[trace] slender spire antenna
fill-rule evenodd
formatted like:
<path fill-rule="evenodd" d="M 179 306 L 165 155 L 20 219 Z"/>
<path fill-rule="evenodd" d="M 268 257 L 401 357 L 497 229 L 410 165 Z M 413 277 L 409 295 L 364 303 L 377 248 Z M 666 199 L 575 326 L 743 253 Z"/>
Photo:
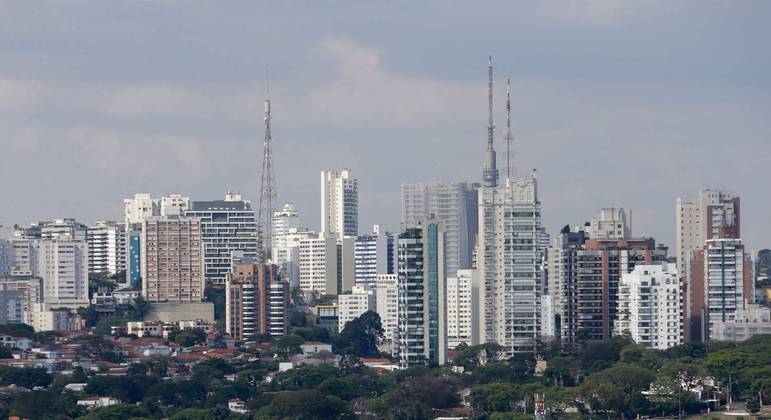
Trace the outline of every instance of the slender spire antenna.
<path fill-rule="evenodd" d="M 277 194 L 275 182 L 275 174 L 272 157 L 271 109 L 270 90 L 270 79 L 269 70 L 266 68 L 266 95 L 264 111 L 265 112 L 264 119 L 265 131 L 261 180 L 258 215 L 258 240 L 259 242 L 258 257 L 261 262 L 266 262 L 272 258 L 272 246 L 273 234 L 272 219 L 275 209 L 274 207 L 277 202 Z"/>
<path fill-rule="evenodd" d="M 489 109 L 488 130 L 488 135 L 486 152 L 483 173 L 483 185 L 487 187 L 493 187 L 497 186 L 498 176 L 498 171 L 496 167 L 496 154 L 494 148 L 494 133 L 493 110 L 493 74 L 492 57 L 489 55 L 488 68 L 488 105 Z"/>
<path fill-rule="evenodd" d="M 511 127 L 511 112 L 510 89 L 510 78 L 507 78 L 507 84 L 506 93 L 507 97 L 506 104 L 507 117 L 506 148 L 507 170 L 507 178 L 511 178 L 513 176 L 512 155 L 512 143 L 513 139 Z"/>

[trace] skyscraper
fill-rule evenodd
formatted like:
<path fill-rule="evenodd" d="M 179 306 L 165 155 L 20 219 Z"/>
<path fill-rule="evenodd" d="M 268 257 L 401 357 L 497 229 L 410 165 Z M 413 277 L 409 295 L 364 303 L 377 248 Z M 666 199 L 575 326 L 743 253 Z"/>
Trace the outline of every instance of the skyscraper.
<path fill-rule="evenodd" d="M 479 321 L 477 308 L 482 304 L 479 300 L 480 280 L 478 270 L 466 269 L 460 269 L 455 276 L 447 277 L 446 282 L 447 345 L 449 349 L 453 349 L 462 343 L 470 346 L 479 344 Z"/>
<path fill-rule="evenodd" d="M 482 299 L 479 316 L 483 340 L 487 342 L 495 342 L 504 347 L 508 353 L 534 351 L 537 339 L 540 335 L 540 310 L 542 279 L 542 260 L 544 251 L 541 247 L 541 204 L 538 199 L 536 177 L 534 173 L 530 177 L 507 178 L 502 186 L 482 187 L 479 193 L 479 239 L 477 251 L 477 263 L 484 286 L 481 291 Z"/>
<path fill-rule="evenodd" d="M 662 263 L 650 265 L 637 265 L 631 272 L 623 273 L 619 287 L 618 312 L 614 327 L 614 335 L 620 335 L 628 333 L 634 341 L 647 347 L 664 350 L 683 343 L 683 308 L 682 283 L 677 273 L 675 264 Z"/>
<path fill-rule="evenodd" d="M 358 236 L 358 182 L 349 169 L 342 170 L 321 172 L 321 233 L 328 233 L 343 236 Z"/>
<path fill-rule="evenodd" d="M 402 208 L 401 220 L 403 224 L 414 224 L 421 220 L 432 216 L 441 221 L 445 227 L 445 270 L 450 276 L 454 276 L 458 269 L 471 267 L 473 250 L 476 236 L 478 223 L 477 214 L 477 185 L 469 185 L 465 183 L 436 182 L 430 183 L 401 184 Z"/>
<path fill-rule="evenodd" d="M 169 216 L 146 218 L 143 223 L 141 241 L 141 263 L 142 295 L 150 302 L 201 302 L 204 296 L 205 281 L 204 274 L 204 255 L 201 222 L 197 219 Z"/>
<path fill-rule="evenodd" d="M 232 337 L 238 340 L 252 339 L 257 335 L 265 335 L 278 336 L 287 334 L 289 323 L 289 303 L 290 293 L 288 283 L 282 280 L 278 271 L 278 266 L 261 264 L 241 264 L 235 270 L 227 275 L 226 286 L 226 331 Z"/>
<path fill-rule="evenodd" d="M 702 249 L 706 240 L 718 237 L 720 226 L 725 225 L 735 226 L 736 232 L 736 238 L 740 237 L 740 199 L 729 192 L 718 190 L 700 190 L 696 199 L 688 199 L 678 198 L 676 205 L 676 241 L 678 272 L 686 279 L 690 278 L 690 252 L 696 249 Z"/>
<path fill-rule="evenodd" d="M 89 227 L 87 236 L 89 260 L 89 273 L 100 273 L 114 275 L 120 272 L 125 272 L 126 268 L 126 230 L 124 225 L 115 222 L 107 221 L 105 222 L 98 222 L 94 225 Z"/>
<path fill-rule="evenodd" d="M 371 234 L 365 235 L 361 235 L 355 238 L 354 246 L 355 272 L 355 284 L 360 285 L 364 285 L 374 289 L 378 274 L 394 274 L 394 268 L 395 257 L 394 248 L 394 235 L 390 232 L 386 232 L 383 226 L 379 225 L 375 225 Z"/>
<path fill-rule="evenodd" d="M 241 251 L 240 257 L 257 258 L 258 254 L 257 243 L 257 228 L 254 211 L 249 201 L 242 200 L 241 195 L 228 193 L 223 200 L 201 201 L 193 201 L 189 209 L 184 212 L 184 217 L 200 219 L 204 253 L 204 273 L 207 283 L 223 285 L 232 265 L 231 259 L 234 251 Z"/>
<path fill-rule="evenodd" d="M 592 220 L 587 229 L 587 233 L 590 239 L 604 240 L 609 239 L 627 239 L 632 237 L 632 214 L 631 210 L 626 210 L 622 208 L 603 208 L 600 212 L 600 216 Z"/>
<path fill-rule="evenodd" d="M 408 227 L 398 236 L 398 350 L 401 367 L 407 367 L 420 364 L 441 365 L 445 363 L 447 348 L 446 313 L 446 293 L 445 276 L 442 263 L 444 246 L 443 241 L 444 231 L 441 222 L 435 219 L 427 219 L 418 224 Z"/>

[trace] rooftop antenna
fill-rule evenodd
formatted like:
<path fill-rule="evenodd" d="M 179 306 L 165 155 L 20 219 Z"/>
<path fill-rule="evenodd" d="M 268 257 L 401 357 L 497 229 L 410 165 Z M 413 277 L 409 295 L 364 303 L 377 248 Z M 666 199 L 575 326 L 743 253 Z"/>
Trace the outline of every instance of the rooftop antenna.
<path fill-rule="evenodd" d="M 266 67 L 266 97 L 264 105 L 264 118 L 265 130 L 261 181 L 259 198 L 258 221 L 258 238 L 259 244 L 258 255 L 260 262 L 266 262 L 271 259 L 272 251 L 272 239 L 273 235 L 272 222 L 272 218 L 275 210 L 274 206 L 277 201 L 277 194 L 275 182 L 275 174 L 272 157 L 271 109 L 270 90 L 270 73 Z"/>

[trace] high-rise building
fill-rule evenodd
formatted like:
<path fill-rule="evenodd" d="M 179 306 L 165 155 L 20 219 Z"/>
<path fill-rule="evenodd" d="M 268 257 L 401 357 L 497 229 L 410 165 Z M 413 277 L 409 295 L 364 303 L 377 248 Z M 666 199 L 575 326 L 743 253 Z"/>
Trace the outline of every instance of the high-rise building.
<path fill-rule="evenodd" d="M 368 311 L 376 311 L 376 294 L 374 290 L 362 285 L 354 285 L 349 293 L 340 294 L 338 297 L 338 328 L 340 333 L 345 327 L 346 323 L 352 321 Z"/>
<path fill-rule="evenodd" d="M 237 267 L 235 271 L 228 274 L 226 282 L 226 331 L 232 337 L 238 340 L 252 339 L 257 335 L 265 335 L 278 336 L 287 334 L 289 325 L 289 305 L 290 293 L 288 283 L 281 279 L 278 266 L 271 264 L 242 264 Z"/>
<path fill-rule="evenodd" d="M 142 225 L 141 248 L 141 263 L 142 295 L 150 302 L 199 302 L 203 300 L 205 286 L 204 269 L 204 256 L 201 221 L 197 219 L 171 216 L 145 218 Z"/>
<path fill-rule="evenodd" d="M 25 303 L 23 294 L 20 291 L 10 287 L 6 284 L 0 283 L 0 323 L 1 325 L 20 323 L 24 322 L 24 313 Z"/>
<path fill-rule="evenodd" d="M 313 292 L 334 295 L 338 294 L 338 262 L 337 241 L 335 235 L 326 235 L 322 233 L 316 237 L 300 240 L 299 249 L 299 253 L 300 289 L 306 292 Z"/>
<path fill-rule="evenodd" d="M 42 302 L 59 307 L 73 309 L 88 306 L 88 246 L 84 239 L 71 239 L 67 234 L 50 239 L 18 239 L 12 240 L 15 254 L 13 275 L 37 277 L 42 278 Z"/>
<path fill-rule="evenodd" d="M 726 191 L 708 189 L 699 191 L 697 199 L 690 199 L 678 198 L 676 204 L 676 246 L 678 271 L 686 280 L 691 278 L 690 268 L 691 252 L 698 249 L 703 249 L 706 240 L 718 237 L 720 227 L 724 225 L 733 226 L 735 230 L 735 237 L 740 238 L 740 201 L 738 197 Z M 686 313 L 694 308 L 687 307 Z M 692 287 L 688 287 L 689 293 Z"/>
<path fill-rule="evenodd" d="M 534 173 L 530 177 L 507 178 L 502 186 L 482 187 L 479 192 L 479 235 L 477 257 L 477 264 L 484 287 L 481 291 L 483 305 L 478 308 L 483 342 L 497 342 L 509 353 L 533 351 L 540 334 L 540 305 L 542 289 L 542 262 L 544 251 L 541 246 L 541 204 L 538 199 L 536 177 Z"/>
<path fill-rule="evenodd" d="M 352 290 L 354 282 L 354 237 L 340 237 L 335 234 L 327 234 L 321 233 L 316 237 L 299 240 L 299 270 L 300 274 L 299 285 L 303 292 L 335 295 Z"/>
<path fill-rule="evenodd" d="M 663 350 L 679 345 L 683 343 L 683 285 L 677 273 L 675 264 L 662 263 L 651 265 L 637 265 L 631 272 L 623 273 L 619 288 L 618 316 L 615 320 L 614 335 L 629 334 L 636 343 L 652 348 Z"/>
<path fill-rule="evenodd" d="M 445 241 L 445 269 L 447 273 L 456 273 L 458 269 L 471 268 L 473 251 L 477 230 L 478 221 L 477 196 L 478 185 L 469 185 L 465 183 L 436 182 L 430 183 L 401 184 L 402 208 L 401 220 L 403 224 L 413 224 L 425 218 L 433 217 L 443 222 L 446 230 Z"/>
<path fill-rule="evenodd" d="M 174 194 L 156 199 L 152 198 L 150 194 L 144 193 L 138 193 L 132 198 L 124 199 L 124 223 L 127 227 L 132 224 L 140 224 L 146 219 L 155 216 L 178 216 L 183 214 L 190 206 L 191 201 L 189 197 L 184 197 L 178 194 Z"/>
<path fill-rule="evenodd" d="M 200 220 L 204 247 L 204 273 L 207 283 L 220 285 L 225 283 L 226 277 L 232 266 L 231 257 L 234 251 L 241 251 L 243 256 L 256 258 L 258 254 L 257 229 L 254 212 L 249 201 L 242 200 L 241 195 L 228 193 L 223 200 L 201 201 L 193 201 L 188 209 L 183 213 L 186 218 L 196 218 Z"/>
<path fill-rule="evenodd" d="M 354 243 L 355 275 L 355 284 L 360 285 L 364 285 L 374 289 L 376 283 L 377 275 L 382 274 L 394 274 L 395 255 L 394 250 L 394 237 L 393 233 L 385 231 L 384 227 L 380 225 L 374 225 L 372 234 L 366 235 L 361 235 L 356 238 Z"/>
<path fill-rule="evenodd" d="M 600 216 L 592 220 L 587 229 L 587 233 L 590 239 L 603 240 L 628 239 L 632 237 L 632 214 L 631 210 L 626 210 L 622 208 L 604 208 L 600 210 Z"/>
<path fill-rule="evenodd" d="M 729 341 L 740 342 L 746 340 L 755 335 L 764 334 L 771 334 L 771 309 L 765 306 L 756 304 L 748 304 L 742 309 L 738 309 L 735 314 L 733 320 L 721 321 L 712 321 L 712 328 L 710 332 L 710 339 L 720 341 Z"/>
<path fill-rule="evenodd" d="M 126 270 L 126 230 L 124 225 L 110 221 L 98 222 L 94 225 L 88 228 L 88 243 L 89 263 L 88 269 L 89 273 L 115 275 Z"/>
<path fill-rule="evenodd" d="M 286 243 L 288 232 L 294 228 L 295 231 L 301 227 L 299 214 L 295 207 L 294 203 L 285 203 L 281 211 L 274 212 L 272 219 L 272 239 L 273 243 L 271 249 L 272 253 L 271 257 L 272 263 L 280 266 L 291 258 L 288 254 L 290 248 Z"/>
<path fill-rule="evenodd" d="M 573 232 L 566 230 L 555 237 L 548 251 L 548 294 L 552 300 L 551 314 L 554 320 L 542 320 L 542 324 L 547 323 L 553 325 L 554 335 L 567 344 L 571 344 L 576 336 L 577 322 L 575 281 L 577 277 L 577 251 L 581 249 L 587 238 L 586 233 L 582 231 Z"/>
<path fill-rule="evenodd" d="M 433 219 L 427 219 L 418 224 L 407 227 L 398 237 L 398 311 L 398 350 L 401 366 L 406 367 L 419 364 L 436 365 L 444 364 L 447 352 L 446 309 L 446 288 L 443 264 L 444 240 L 444 230 L 440 221 Z"/>
<path fill-rule="evenodd" d="M 55 219 L 51 221 L 46 221 L 32 222 L 29 226 L 17 228 L 14 234 L 14 238 L 21 239 L 53 239 L 62 236 L 66 236 L 72 239 L 79 240 L 86 240 L 87 236 L 87 226 L 71 218 L 64 218 L 62 219 Z"/>
<path fill-rule="evenodd" d="M 142 286 L 141 275 L 141 248 L 142 224 L 133 224 L 126 227 L 126 280 L 129 286 L 133 289 L 140 289 Z"/>
<path fill-rule="evenodd" d="M 462 343 L 470 346 L 479 344 L 479 330 L 478 307 L 482 304 L 479 300 L 480 284 L 479 270 L 467 269 L 457 270 L 456 276 L 446 278 L 446 305 L 447 327 L 447 347 L 452 350 Z"/>
<path fill-rule="evenodd" d="M 0 238 L 0 277 L 9 275 L 12 269 L 13 265 L 14 256 L 13 247 L 10 241 L 4 238 Z"/>
<path fill-rule="evenodd" d="M 396 353 L 398 345 L 398 322 L 399 302 L 398 297 L 399 289 L 398 274 L 381 274 L 377 276 L 376 285 L 376 310 L 379 315 L 384 332 L 384 339 L 381 347 L 381 351 L 392 353 Z"/>
<path fill-rule="evenodd" d="M 734 320 L 737 312 L 745 308 L 747 304 L 753 303 L 754 285 L 752 271 L 752 261 L 741 240 L 735 237 L 735 233 L 722 230 L 716 239 L 707 239 L 703 249 L 691 250 L 691 275 L 688 287 L 688 306 L 691 310 L 686 313 L 688 340 L 693 341 L 706 341 L 713 337 L 711 333 L 715 322 L 730 322 Z"/>
<path fill-rule="evenodd" d="M 16 291 L 21 295 L 22 301 L 22 314 L 23 314 L 31 310 L 33 304 L 38 303 L 42 303 L 43 299 L 43 290 L 42 279 L 38 277 L 27 276 L 14 276 L 0 277 L 0 290 Z"/>
<path fill-rule="evenodd" d="M 667 252 L 665 247 L 656 247 L 654 238 L 642 238 L 640 239 L 604 240 L 587 240 L 580 249 L 575 250 L 572 284 L 574 288 L 575 300 L 574 306 L 576 323 L 575 328 L 576 337 L 571 339 L 602 340 L 611 338 L 613 326 L 618 315 L 619 284 L 622 274 L 631 272 L 637 265 L 648 265 L 666 262 Z"/>
<path fill-rule="evenodd" d="M 349 169 L 321 172 L 321 232 L 327 234 L 336 234 L 342 236 L 358 236 L 358 182 Z"/>
<path fill-rule="evenodd" d="M 306 228 L 297 228 L 291 227 L 279 234 L 274 229 L 274 237 L 275 243 L 272 249 L 273 257 L 273 263 L 279 266 L 281 274 L 289 283 L 292 288 L 300 287 L 300 245 L 301 241 L 318 237 L 317 233 Z"/>

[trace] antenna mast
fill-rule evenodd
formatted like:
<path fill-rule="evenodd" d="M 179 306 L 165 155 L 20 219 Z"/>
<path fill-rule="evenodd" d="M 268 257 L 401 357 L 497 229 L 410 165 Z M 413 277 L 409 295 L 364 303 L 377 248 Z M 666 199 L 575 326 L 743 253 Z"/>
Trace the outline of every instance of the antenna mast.
<path fill-rule="evenodd" d="M 512 177 L 512 164 L 511 160 L 512 154 L 511 148 L 513 139 L 511 128 L 511 112 L 510 89 L 510 78 L 507 78 L 507 87 L 506 91 L 507 99 L 506 103 L 507 117 L 506 149 L 507 169 L 507 177 L 510 178 Z"/>
<path fill-rule="evenodd" d="M 496 167 L 496 154 L 494 148 L 494 133 L 493 110 L 493 73 L 492 58 L 490 55 L 488 63 L 488 104 L 489 110 L 488 131 L 488 135 L 486 152 L 483 173 L 483 185 L 487 187 L 493 187 L 497 186 L 498 176 L 498 171 Z"/>
<path fill-rule="evenodd" d="M 275 182 L 275 175 L 272 157 L 271 111 L 270 91 L 269 86 L 270 82 L 268 73 L 268 82 L 266 90 L 265 109 L 265 114 L 264 118 L 265 130 L 261 182 L 259 198 L 258 221 L 258 259 L 262 262 L 266 262 L 272 258 L 272 244 L 273 234 L 272 219 L 274 212 L 274 207 L 277 201 L 277 194 Z"/>

